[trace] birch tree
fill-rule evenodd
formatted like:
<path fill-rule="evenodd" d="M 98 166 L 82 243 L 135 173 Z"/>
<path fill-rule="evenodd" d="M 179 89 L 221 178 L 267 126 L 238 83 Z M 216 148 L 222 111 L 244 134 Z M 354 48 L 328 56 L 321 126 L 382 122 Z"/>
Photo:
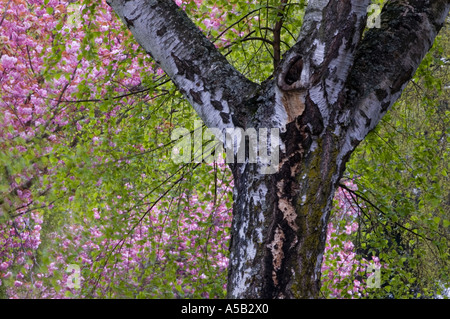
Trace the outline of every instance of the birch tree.
<path fill-rule="evenodd" d="M 143 48 L 167 74 L 196 111 L 206 125 L 222 132 L 239 128 L 243 130 L 279 129 L 279 164 L 274 174 L 267 174 L 266 165 L 260 161 L 237 161 L 237 154 L 230 165 L 234 178 L 232 235 L 228 281 L 228 298 L 318 298 L 320 288 L 320 271 L 326 236 L 326 230 L 334 193 L 345 169 L 346 164 L 356 147 L 379 122 L 397 99 L 433 43 L 448 14 L 450 4 L 448 0 L 421 1 L 413 0 L 391 0 L 383 7 L 379 25 L 366 31 L 369 0 L 312 0 L 308 2 L 302 26 L 298 26 L 298 37 L 295 45 L 281 55 L 279 45 L 274 45 L 274 70 L 272 76 L 260 84 L 251 81 L 238 71 L 177 5 L 173 0 L 109 0 L 108 4 L 112 7 Z M 280 1 L 280 20 L 274 28 L 274 44 L 279 44 L 275 36 L 282 23 L 282 10 L 288 1 Z"/>

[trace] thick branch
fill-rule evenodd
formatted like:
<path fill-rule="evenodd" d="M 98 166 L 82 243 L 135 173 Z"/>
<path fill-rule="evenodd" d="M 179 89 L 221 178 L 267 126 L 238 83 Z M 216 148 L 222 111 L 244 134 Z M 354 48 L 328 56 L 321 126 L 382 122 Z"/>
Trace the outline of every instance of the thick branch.
<path fill-rule="evenodd" d="M 346 80 L 354 59 L 355 50 L 359 42 L 366 23 L 368 0 L 348 0 L 338 1 L 316 0 L 309 2 L 305 15 L 303 24 L 298 41 L 285 55 L 279 69 L 276 74 L 280 100 L 291 100 L 287 103 L 283 103 L 288 112 L 290 121 L 301 115 L 304 109 L 305 97 L 308 93 L 312 101 L 318 106 L 325 125 L 327 126 L 330 113 L 338 102 L 339 97 L 344 90 Z M 292 92 L 297 93 L 293 100 Z M 289 92 L 289 97 L 284 96 Z"/>
<path fill-rule="evenodd" d="M 342 98 L 343 102 L 340 108 L 336 109 L 334 134 L 339 135 L 340 143 L 336 171 L 332 181 L 336 184 L 345 168 L 345 164 L 356 147 L 379 122 L 393 104 L 400 96 L 402 91 L 431 47 L 437 34 L 442 26 L 449 11 L 450 4 L 449 0 L 423 1 L 410 0 L 390 1 L 383 9 L 381 16 L 381 27 L 369 30 L 357 49 L 354 63 L 345 88 L 346 96 Z"/>
<path fill-rule="evenodd" d="M 383 9 L 381 16 L 381 27 L 369 30 L 358 48 L 356 58 L 347 83 L 347 104 L 348 108 L 341 117 L 342 124 L 350 127 L 347 133 L 346 144 L 343 152 L 351 151 L 376 125 L 393 104 L 400 96 L 402 91 L 415 72 L 424 57 L 431 47 L 448 14 L 450 6 L 450 0 L 421 1 L 417 0 L 389 1 Z"/>
<path fill-rule="evenodd" d="M 221 129 L 234 126 L 234 117 L 243 101 L 256 90 L 257 85 L 248 80 L 228 63 L 224 56 L 220 54 L 213 44 L 205 37 L 199 29 L 173 1 L 163 0 L 109 0 L 108 3 L 128 27 L 140 45 L 144 48 L 169 76 L 193 106 L 207 126 Z"/>

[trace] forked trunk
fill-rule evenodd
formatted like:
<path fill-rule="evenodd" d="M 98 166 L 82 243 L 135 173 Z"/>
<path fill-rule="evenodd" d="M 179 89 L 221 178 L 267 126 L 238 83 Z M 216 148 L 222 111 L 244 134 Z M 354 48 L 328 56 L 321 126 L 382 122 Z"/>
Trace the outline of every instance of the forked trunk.
<path fill-rule="evenodd" d="M 430 48 L 449 11 L 450 0 L 389 0 L 382 12 L 380 21 L 362 37 L 365 28 L 369 0 L 309 0 L 298 42 L 285 53 L 281 62 L 276 57 L 274 77 L 260 85 L 251 82 L 236 70 L 172 0 L 107 0 L 143 47 L 165 71 L 192 105 L 207 126 L 214 129 L 218 135 L 227 130 L 240 130 L 241 141 L 253 128 L 260 134 L 260 142 L 267 132 L 280 133 L 271 146 L 273 153 L 279 151 L 276 168 L 270 167 L 259 157 L 254 158 L 250 149 L 241 159 L 238 153 L 233 154 L 235 162 L 231 164 L 235 180 L 234 201 L 228 296 L 233 298 L 319 298 L 321 261 L 325 243 L 327 223 L 336 186 L 345 168 L 345 164 L 353 150 L 378 123 L 397 99 Z M 258 143 L 259 151 L 268 151 L 265 143 Z"/>
<path fill-rule="evenodd" d="M 228 283 L 228 297 L 234 298 L 319 298 L 321 264 L 326 238 L 326 229 L 334 192 L 344 168 L 347 157 L 343 157 L 341 153 L 342 143 L 330 127 L 326 128 L 319 110 L 308 95 L 305 100 L 304 112 L 280 132 L 280 152 L 278 168 L 274 174 L 266 174 L 267 165 L 259 163 L 251 163 L 247 157 L 247 163 L 232 165 L 235 181 L 230 265 Z"/>

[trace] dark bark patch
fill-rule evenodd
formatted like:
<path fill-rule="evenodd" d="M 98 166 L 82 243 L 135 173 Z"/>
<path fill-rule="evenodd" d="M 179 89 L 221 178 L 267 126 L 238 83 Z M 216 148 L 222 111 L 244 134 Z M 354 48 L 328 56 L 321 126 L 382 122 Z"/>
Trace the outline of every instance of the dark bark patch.
<path fill-rule="evenodd" d="M 198 104 L 203 105 L 203 101 L 201 95 L 201 93 L 199 92 L 193 91 L 195 90 L 191 89 L 190 92 L 189 92 L 192 97 L 194 102 Z"/>
<path fill-rule="evenodd" d="M 187 80 L 194 81 L 195 79 L 195 74 L 200 74 L 200 72 L 199 68 L 192 63 L 181 59 L 178 57 L 172 52 L 171 55 L 177 68 L 179 74 L 186 77 Z"/>
<path fill-rule="evenodd" d="M 173 53 L 171 54 L 178 71 L 179 74 L 181 75 L 185 75 L 187 67 L 188 67 L 184 61 L 180 59 Z"/>
<path fill-rule="evenodd" d="M 160 37 L 163 36 L 167 31 L 167 29 L 164 25 L 161 29 L 157 30 L 156 34 L 158 34 L 156 35 Z"/>
<path fill-rule="evenodd" d="M 400 73 L 396 80 L 393 83 L 391 87 L 392 90 L 391 93 L 394 94 L 400 91 L 401 90 L 403 85 L 412 77 L 413 73 L 413 69 L 411 67 L 408 71 Z"/>
<path fill-rule="evenodd" d="M 382 111 L 382 112 L 386 112 L 387 111 L 391 104 L 390 102 L 386 102 L 384 103 L 383 103 L 381 107 Z"/>
<path fill-rule="evenodd" d="M 388 95 L 388 92 L 387 94 L 386 90 L 381 89 L 377 89 L 375 92 L 375 93 L 377 97 L 380 102 L 384 100 Z"/>
<path fill-rule="evenodd" d="M 291 85 L 296 82 L 300 80 L 301 73 L 303 68 L 303 62 L 302 58 L 298 58 L 295 62 L 292 63 L 287 72 L 285 78 L 285 83 L 289 85 Z"/>
<path fill-rule="evenodd" d="M 240 127 L 244 129 L 246 129 L 245 121 L 245 117 L 241 116 L 241 114 L 232 113 L 231 116 L 231 121 L 236 125 L 234 126 Z"/>
<path fill-rule="evenodd" d="M 291 174 L 291 170 L 289 165 L 285 164 L 281 166 L 278 173 L 279 177 L 279 179 L 287 180 L 290 176 Z M 286 183 L 284 186 L 287 187 Z"/>
<path fill-rule="evenodd" d="M 294 154 L 294 153 L 299 151 L 300 149 L 300 145 L 302 144 L 303 138 L 294 122 L 293 122 L 286 124 L 286 132 L 280 136 L 285 143 L 286 145 L 286 154 Z"/>
<path fill-rule="evenodd" d="M 222 111 L 223 109 L 222 103 L 220 101 L 212 100 L 211 103 L 215 110 L 216 109 L 218 111 Z"/>
<path fill-rule="evenodd" d="M 230 116 L 229 114 L 224 112 L 220 112 L 220 115 L 224 123 L 226 124 L 230 123 Z"/>
<path fill-rule="evenodd" d="M 298 123 L 300 127 L 309 125 L 311 128 L 310 132 L 314 135 L 318 135 L 322 132 L 324 128 L 323 119 L 320 111 L 317 106 L 312 100 L 308 94 L 305 99 L 305 110 L 302 115 L 298 119 Z"/>
<path fill-rule="evenodd" d="M 366 125 L 366 127 L 370 127 L 371 123 L 371 119 L 361 110 L 359 112 L 361 117 L 365 119 L 366 121 L 365 127 Z"/>
<path fill-rule="evenodd" d="M 134 27 L 134 21 L 136 21 L 138 17 L 134 18 L 135 19 L 130 19 L 124 16 L 125 21 L 128 28 L 133 27 Z"/>
<path fill-rule="evenodd" d="M 273 276 L 272 272 L 273 266 L 273 258 L 272 253 L 271 253 L 269 248 L 266 248 L 267 251 L 265 255 L 264 262 L 264 270 L 265 270 L 263 275 L 264 281 L 263 290 L 261 294 L 263 299 L 273 299 L 273 294 L 275 289 L 275 285 L 273 281 Z"/>

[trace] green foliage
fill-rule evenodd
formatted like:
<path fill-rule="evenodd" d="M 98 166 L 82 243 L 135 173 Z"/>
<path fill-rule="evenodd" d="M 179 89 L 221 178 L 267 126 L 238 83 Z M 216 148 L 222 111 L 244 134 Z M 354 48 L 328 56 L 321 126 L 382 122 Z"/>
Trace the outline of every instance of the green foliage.
<path fill-rule="evenodd" d="M 236 68 L 251 80 L 260 83 L 268 78 L 273 72 L 273 60 L 274 52 L 273 43 L 274 39 L 273 28 L 282 16 L 284 22 L 280 32 L 281 41 L 280 45 L 282 53 L 290 48 L 296 41 L 307 1 L 289 1 L 285 6 L 281 6 L 279 1 L 274 0 L 245 2 L 241 1 L 203 1 L 203 3 L 199 10 L 195 10 L 193 1 L 185 8 L 188 13 L 195 12 L 191 16 L 207 34 L 210 39 L 217 44 L 221 51 Z M 224 22 L 219 29 L 207 28 L 204 23 L 204 19 L 222 16 L 225 12 Z M 211 17 L 211 8 L 218 8 L 212 13 L 217 15 Z"/>

